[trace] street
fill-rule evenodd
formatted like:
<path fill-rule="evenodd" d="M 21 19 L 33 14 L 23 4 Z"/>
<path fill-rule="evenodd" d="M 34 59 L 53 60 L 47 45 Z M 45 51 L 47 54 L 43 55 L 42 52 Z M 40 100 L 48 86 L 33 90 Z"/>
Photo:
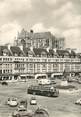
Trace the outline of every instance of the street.
<path fill-rule="evenodd" d="M 75 101 L 80 98 L 81 98 L 81 92 L 72 94 L 66 93 L 60 93 L 59 97 L 55 98 L 54 97 L 50 97 L 38 96 L 36 94 L 37 104 L 38 102 L 37 106 L 31 106 L 29 103 L 29 101 L 32 95 L 27 94 L 27 87 L 30 85 L 27 85 L 31 83 L 25 82 L 17 82 L 15 83 L 9 83 L 8 86 L 2 86 L 0 83 L 0 117 L 11 117 L 12 112 L 15 112 L 13 111 L 17 108 L 16 107 L 14 108 L 15 107 L 10 107 L 7 105 L 5 103 L 8 97 L 18 97 L 16 98 L 20 99 L 24 98 L 28 100 L 28 109 L 32 109 L 34 110 L 39 106 L 46 108 L 48 110 L 50 117 L 81 117 L 81 106 L 79 105 L 75 105 Z"/>

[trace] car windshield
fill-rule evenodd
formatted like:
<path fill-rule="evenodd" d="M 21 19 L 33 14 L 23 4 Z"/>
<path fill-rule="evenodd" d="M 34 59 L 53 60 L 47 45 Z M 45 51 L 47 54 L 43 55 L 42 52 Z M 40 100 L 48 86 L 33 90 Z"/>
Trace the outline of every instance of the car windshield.
<path fill-rule="evenodd" d="M 26 111 L 26 108 L 22 107 L 18 108 L 18 111 Z"/>
<path fill-rule="evenodd" d="M 12 101 L 16 101 L 16 99 L 12 99 Z"/>
<path fill-rule="evenodd" d="M 34 97 L 32 97 L 31 100 L 36 100 L 36 98 Z"/>
<path fill-rule="evenodd" d="M 17 101 L 17 99 L 15 98 L 10 99 L 13 101 Z"/>
<path fill-rule="evenodd" d="M 18 111 L 21 111 L 19 112 L 26 111 L 26 109 L 22 109 Z"/>

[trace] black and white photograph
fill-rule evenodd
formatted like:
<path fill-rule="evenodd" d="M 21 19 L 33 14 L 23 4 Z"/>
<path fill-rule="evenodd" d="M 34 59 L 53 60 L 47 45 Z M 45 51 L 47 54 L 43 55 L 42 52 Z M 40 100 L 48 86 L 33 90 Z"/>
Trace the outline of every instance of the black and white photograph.
<path fill-rule="evenodd" d="M 0 0 L 0 117 L 81 117 L 81 0 Z"/>

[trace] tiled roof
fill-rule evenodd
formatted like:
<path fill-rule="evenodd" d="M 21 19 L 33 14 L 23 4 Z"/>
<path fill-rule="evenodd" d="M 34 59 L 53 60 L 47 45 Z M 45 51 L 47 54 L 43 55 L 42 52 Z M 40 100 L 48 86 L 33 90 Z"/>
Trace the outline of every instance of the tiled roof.
<path fill-rule="evenodd" d="M 9 53 L 7 53 L 10 57 L 11 55 L 10 51 L 9 51 L 7 46 L 0 46 L 0 56 L 3 56 L 3 52 L 5 51 Z"/>
<path fill-rule="evenodd" d="M 19 47 L 15 46 L 11 46 L 10 48 L 13 55 L 17 54 L 19 56 L 23 55 L 23 53 Z"/>
<path fill-rule="evenodd" d="M 75 58 L 76 54 L 72 49 L 70 55 L 70 56 L 74 56 Z"/>
<path fill-rule="evenodd" d="M 53 35 L 49 32 L 43 32 L 39 33 L 34 33 L 32 36 L 33 39 L 46 39 L 53 38 Z"/>
<path fill-rule="evenodd" d="M 24 39 L 25 37 L 29 37 L 31 40 L 31 38 L 34 39 L 45 39 L 54 38 L 54 37 L 50 32 L 46 32 L 34 33 L 28 32 L 23 29 L 18 35 L 18 38 L 22 39 L 20 38 Z"/>
<path fill-rule="evenodd" d="M 58 50 L 56 51 L 59 56 L 65 56 L 65 55 L 69 56 L 69 52 L 66 50 Z"/>
<path fill-rule="evenodd" d="M 45 52 L 47 54 L 49 53 L 45 50 L 47 49 L 38 48 L 34 48 L 33 50 L 36 56 L 37 55 L 41 55 L 42 52 Z"/>

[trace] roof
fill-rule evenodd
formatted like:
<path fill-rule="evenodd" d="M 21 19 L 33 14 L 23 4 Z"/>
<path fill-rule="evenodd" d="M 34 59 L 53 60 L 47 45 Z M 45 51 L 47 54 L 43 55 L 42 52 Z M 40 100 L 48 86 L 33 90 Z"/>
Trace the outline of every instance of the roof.
<path fill-rule="evenodd" d="M 24 39 L 25 37 L 29 37 L 31 40 L 31 38 L 34 39 L 45 39 L 54 38 L 54 36 L 50 33 L 52 32 L 44 32 L 34 33 L 28 32 L 23 29 L 22 29 L 20 33 L 18 33 L 18 39 L 22 39 L 20 38 Z"/>
<path fill-rule="evenodd" d="M 58 50 L 56 51 L 59 56 L 61 56 L 68 55 L 69 57 L 69 52 L 66 50 Z"/>
<path fill-rule="evenodd" d="M 20 49 L 19 47 L 15 46 L 11 46 L 10 48 L 12 52 L 13 55 L 17 54 L 19 56 L 23 55 L 23 53 Z"/>
<path fill-rule="evenodd" d="M 0 46 L 0 56 L 3 56 L 3 52 L 9 53 L 8 54 L 10 57 L 11 55 L 10 51 L 9 51 L 7 46 Z"/>
<path fill-rule="evenodd" d="M 55 37 L 49 32 L 42 32 L 40 33 L 33 33 L 32 38 L 35 39 L 47 39 Z"/>
<path fill-rule="evenodd" d="M 76 56 L 76 54 L 72 49 L 70 54 L 69 52 L 70 56 Z"/>
<path fill-rule="evenodd" d="M 44 52 L 47 54 L 49 53 L 45 50 L 47 49 L 38 48 L 34 48 L 33 50 L 36 56 L 37 55 L 41 55 L 43 51 Z"/>

